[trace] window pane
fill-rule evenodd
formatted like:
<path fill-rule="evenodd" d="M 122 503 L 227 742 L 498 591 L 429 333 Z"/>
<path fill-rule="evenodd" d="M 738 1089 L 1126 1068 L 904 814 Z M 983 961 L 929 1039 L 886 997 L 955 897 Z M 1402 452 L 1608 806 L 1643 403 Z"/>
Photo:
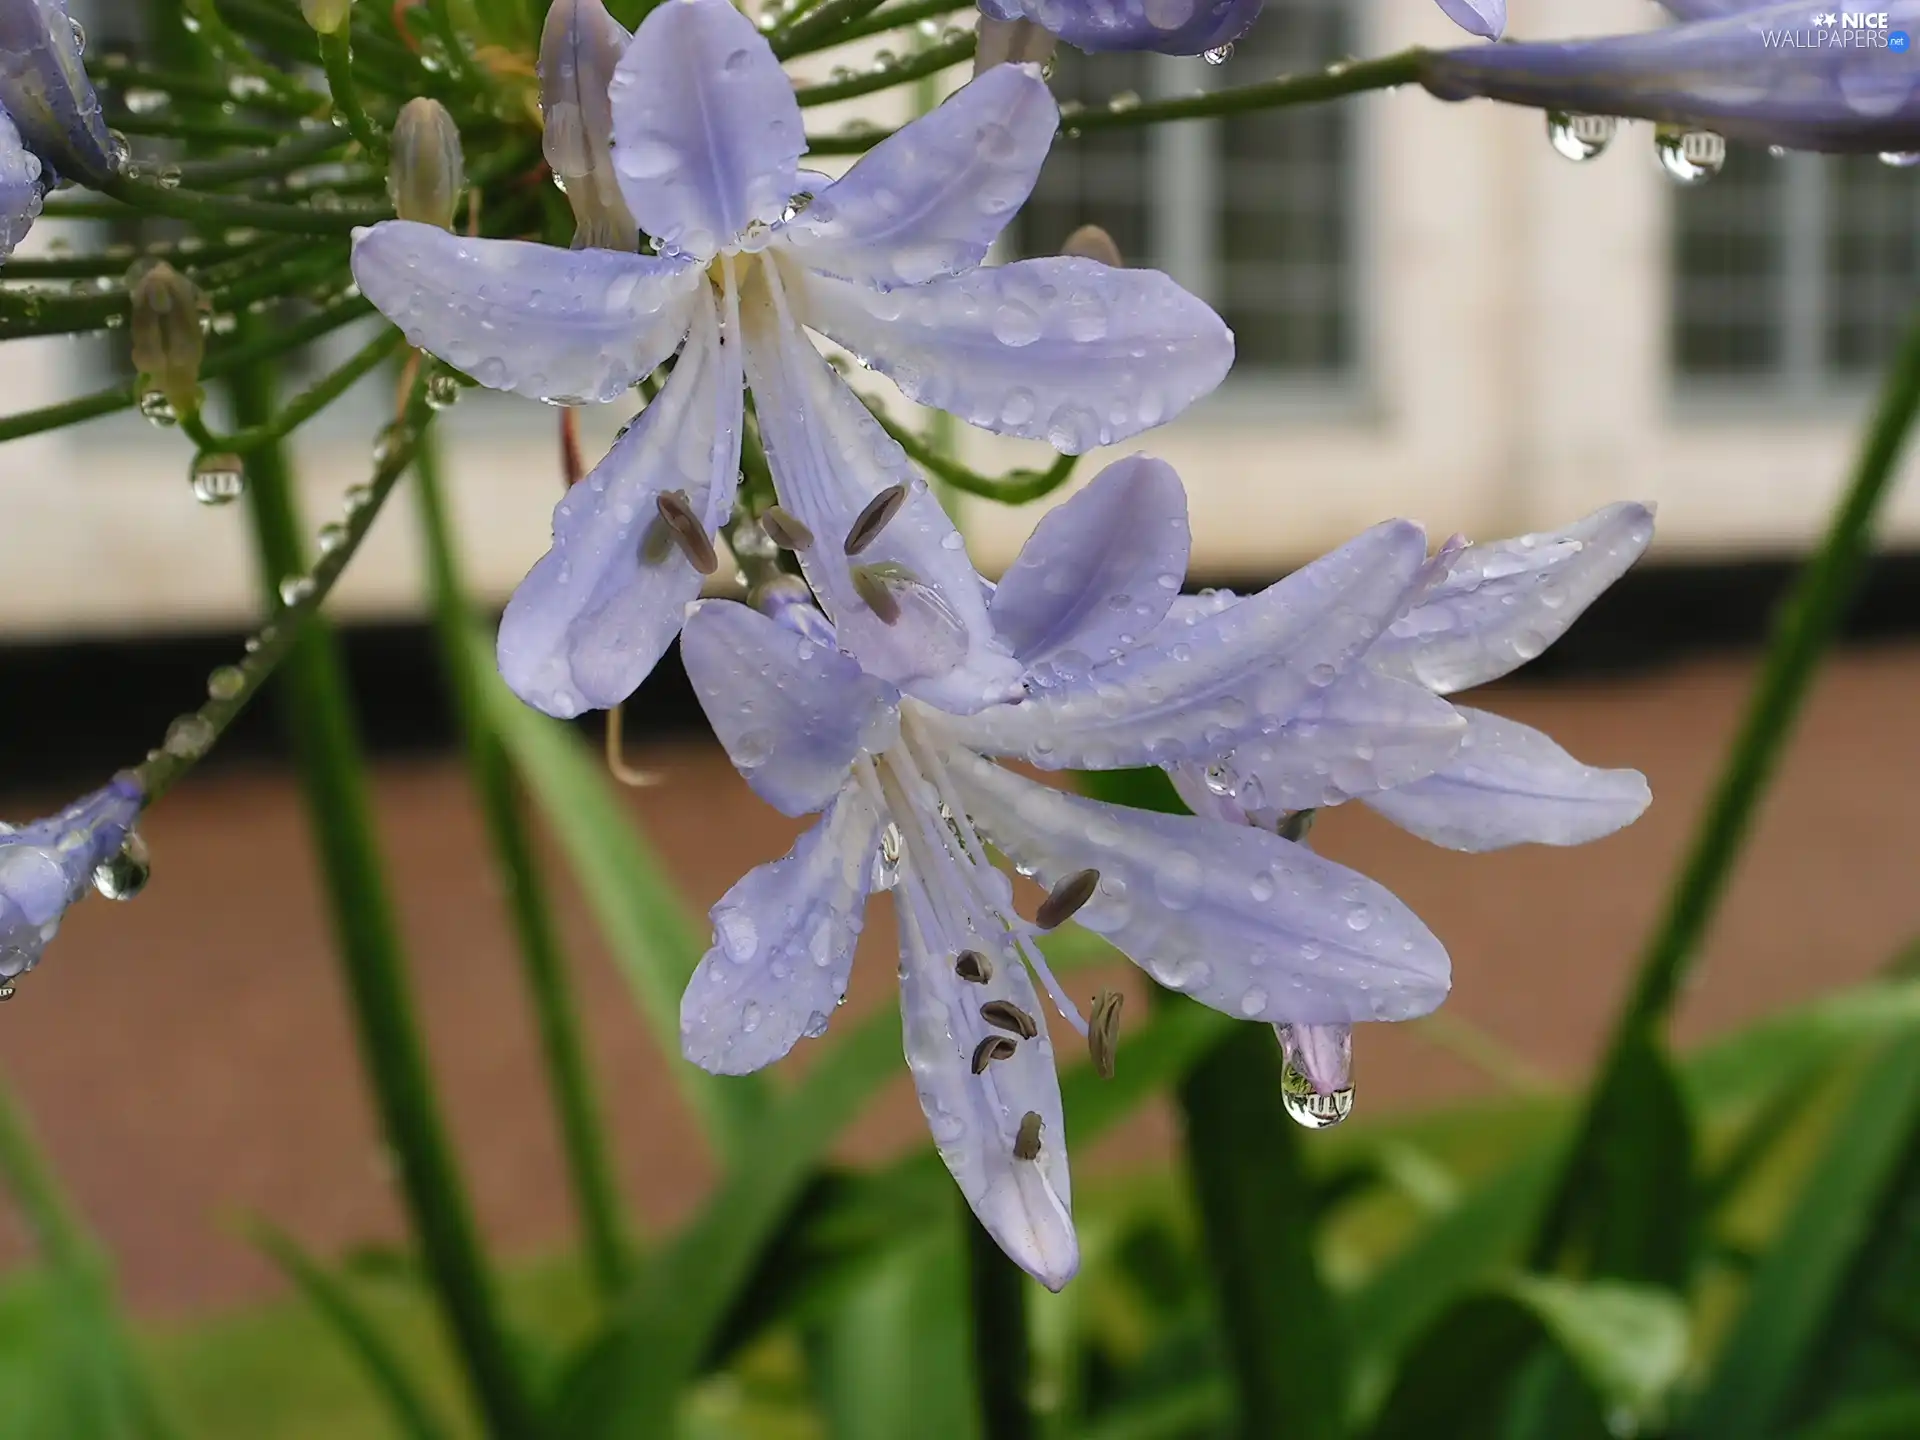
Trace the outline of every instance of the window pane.
<path fill-rule="evenodd" d="M 1876 371 L 1895 348 L 1920 291 L 1916 281 L 1916 247 L 1920 245 L 1920 174 L 1888 166 L 1869 156 L 1827 157 L 1826 267 L 1829 304 L 1824 347 L 1828 369 L 1841 374 Z"/>
<path fill-rule="evenodd" d="M 1147 214 L 1147 148 L 1150 133 L 1144 126 L 1092 132 L 1077 140 L 1057 138 L 1032 197 L 1019 213 L 1008 236 L 1016 252 L 1024 256 L 1056 254 L 1067 237 L 1083 224 L 1098 224 L 1110 232 L 1128 265 L 1156 267 L 1165 260 L 1150 253 Z M 1050 84 L 1062 106 L 1077 100 L 1089 106 L 1104 106 L 1109 98 L 1126 91 L 1145 94 L 1149 57 L 1135 54 L 1088 55 L 1060 46 Z"/>
<path fill-rule="evenodd" d="M 1222 217 L 1220 242 L 1222 313 L 1235 331 L 1239 365 L 1295 372 L 1325 372 L 1346 369 L 1354 362 L 1354 159 L 1352 106 L 1330 105 L 1227 117 L 1220 122 Z M 1351 0 L 1287 0 L 1269 4 L 1222 73 L 1223 80 L 1248 80 L 1325 65 L 1349 51 L 1347 19 Z"/>
<path fill-rule="evenodd" d="M 1784 357 L 1783 216 L 1785 168 L 1762 149 L 1730 145 L 1724 170 L 1706 183 L 1674 191 L 1672 353 L 1675 370 L 1683 376 L 1706 377 L 1746 375 L 1779 371 Z"/>

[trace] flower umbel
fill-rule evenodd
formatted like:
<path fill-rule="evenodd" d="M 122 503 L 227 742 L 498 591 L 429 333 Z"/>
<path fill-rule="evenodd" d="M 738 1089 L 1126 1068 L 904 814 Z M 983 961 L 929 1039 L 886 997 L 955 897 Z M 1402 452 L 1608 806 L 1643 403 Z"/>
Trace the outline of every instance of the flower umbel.
<path fill-rule="evenodd" d="M 0 825 L 0 983 L 10 995 L 12 981 L 37 965 L 47 943 L 53 940 L 65 911 L 83 895 L 102 867 L 112 867 L 126 845 L 139 843 L 132 832 L 144 800 L 139 784 L 123 775 L 52 816 L 15 828 Z M 123 899 L 139 886 L 124 876 L 117 881 L 111 868 L 102 890 Z"/>
<path fill-rule="evenodd" d="M 358 235 L 353 270 L 364 293 L 419 344 L 488 385 L 554 401 L 610 400 L 679 352 L 667 385 L 593 473 L 556 507 L 554 547 L 517 590 L 500 627 L 500 671 L 521 698 L 556 715 L 613 705 L 632 692 L 670 642 L 701 577 L 682 547 L 646 543 L 670 494 L 712 535 L 734 510 L 745 376 L 781 506 L 818 540 L 797 557 L 813 590 L 870 672 L 943 707 L 971 709 L 1011 695 L 1020 669 L 996 640 L 958 533 L 890 438 L 814 346 L 807 330 L 820 332 L 890 377 L 907 396 L 1003 434 L 1045 440 L 1067 454 L 1118 441 L 1169 419 L 1219 383 L 1232 359 L 1232 337 L 1217 315 L 1161 274 L 1057 256 L 980 269 L 989 246 L 1030 191 L 1054 134 L 1058 110 L 1036 70 L 1000 65 L 869 152 L 839 181 L 798 170 L 805 135 L 790 85 L 762 35 L 724 0 L 667 0 L 649 14 L 613 72 L 610 105 L 613 169 L 629 211 L 661 249 L 657 256 L 462 238 L 396 220 Z M 856 562 L 839 543 L 868 506 L 897 485 L 906 501 Z"/>

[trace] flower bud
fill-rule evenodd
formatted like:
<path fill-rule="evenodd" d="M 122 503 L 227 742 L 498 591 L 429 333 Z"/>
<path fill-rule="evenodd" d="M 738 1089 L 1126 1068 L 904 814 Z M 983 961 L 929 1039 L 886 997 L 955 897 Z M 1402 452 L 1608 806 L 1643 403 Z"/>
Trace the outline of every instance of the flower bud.
<path fill-rule="evenodd" d="M 128 277 L 131 318 L 130 333 L 132 357 L 142 390 L 158 390 L 167 397 L 177 414 L 187 415 L 198 409 L 198 376 L 204 352 L 204 334 L 200 317 L 209 306 L 196 285 L 163 260 L 137 265 Z"/>
<path fill-rule="evenodd" d="M 398 217 L 449 229 L 466 181 L 459 131 L 448 110 L 437 100 L 417 96 L 401 108 L 392 131 L 388 188 Z"/>
<path fill-rule="evenodd" d="M 538 65 L 543 153 L 576 218 L 576 246 L 631 250 L 637 247 L 638 229 L 619 188 L 611 159 L 612 119 L 609 89 L 614 70 L 631 36 L 607 11 L 600 0 L 555 0 L 548 11 L 542 35 Z"/>
<path fill-rule="evenodd" d="M 300 9 L 312 29 L 323 35 L 330 35 L 345 29 L 349 22 L 352 8 L 352 0 L 300 0 Z"/>
<path fill-rule="evenodd" d="M 1002 20 L 983 14 L 978 22 L 974 69 L 975 78 L 1001 63 L 1046 65 L 1052 58 L 1056 45 L 1056 37 L 1034 21 L 1027 19 Z"/>
<path fill-rule="evenodd" d="M 1061 252 L 1063 256 L 1090 259 L 1113 268 L 1122 268 L 1123 260 L 1117 245 L 1109 233 L 1100 226 L 1089 224 L 1076 229 L 1063 244 Z"/>

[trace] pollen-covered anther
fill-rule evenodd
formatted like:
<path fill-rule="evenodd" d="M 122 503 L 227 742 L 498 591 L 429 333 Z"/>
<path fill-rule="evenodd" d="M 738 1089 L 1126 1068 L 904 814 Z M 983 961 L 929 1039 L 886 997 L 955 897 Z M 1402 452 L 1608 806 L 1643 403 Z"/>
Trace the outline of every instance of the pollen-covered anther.
<path fill-rule="evenodd" d="M 1005 1035 L 993 1035 L 984 1039 L 976 1046 L 971 1059 L 972 1074 L 979 1075 L 993 1062 L 1010 1058 L 1016 1054 L 1018 1046 L 1015 1040 Z"/>
<path fill-rule="evenodd" d="M 1091 1058 L 1097 1074 L 1103 1079 L 1112 1079 L 1115 1073 L 1120 1020 L 1125 995 L 1116 990 L 1103 989 L 1095 999 L 1090 1009 L 1087 1039 Z"/>
<path fill-rule="evenodd" d="M 1033 1039 L 1038 1033 L 1038 1027 L 1032 1016 L 1016 1005 L 1006 1000 L 994 1000 L 981 1005 L 980 1014 L 987 1023 L 997 1028 L 1015 1033 L 1022 1039 Z"/>
<path fill-rule="evenodd" d="M 762 530 L 775 545 L 794 553 L 804 552 L 814 544 L 814 537 L 810 529 L 797 517 L 780 505 L 776 504 L 769 507 L 759 515 L 759 523 Z"/>
<path fill-rule="evenodd" d="M 718 569 L 718 558 L 711 541 L 684 491 L 664 491 L 656 497 L 660 526 L 664 528 L 666 538 L 679 549 L 696 571 L 703 575 L 712 575 Z"/>
<path fill-rule="evenodd" d="M 990 982 L 993 971 L 991 961 L 979 951 L 966 950 L 959 953 L 954 962 L 955 973 L 961 980 L 971 983 L 984 985 Z"/>
<path fill-rule="evenodd" d="M 1042 1117 L 1038 1112 L 1028 1111 L 1022 1117 L 1013 1146 L 1014 1157 L 1019 1160 L 1030 1161 L 1037 1159 L 1041 1148 Z"/>
<path fill-rule="evenodd" d="M 1056 928 L 1080 910 L 1092 897 L 1099 883 L 1099 870 L 1085 869 L 1067 876 L 1055 885 L 1036 910 L 1034 923 L 1040 930 L 1049 931 Z"/>
<path fill-rule="evenodd" d="M 844 552 L 850 556 L 860 554 L 871 545 L 905 502 L 907 490 L 903 484 L 896 483 L 881 491 L 870 500 L 850 527 L 844 542 Z"/>
<path fill-rule="evenodd" d="M 883 624 L 891 626 L 899 621 L 902 611 L 898 600 L 892 590 L 892 583 L 905 578 L 905 572 L 897 565 L 885 563 L 854 566 L 850 572 L 855 593 Z"/>

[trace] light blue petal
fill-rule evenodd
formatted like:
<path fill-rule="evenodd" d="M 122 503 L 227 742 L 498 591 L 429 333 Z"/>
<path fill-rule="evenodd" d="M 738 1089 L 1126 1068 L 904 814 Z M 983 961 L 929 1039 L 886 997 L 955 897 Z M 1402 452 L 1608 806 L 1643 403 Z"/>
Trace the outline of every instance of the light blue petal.
<path fill-rule="evenodd" d="M 1460 27 L 1482 38 L 1492 40 L 1500 38 L 1505 28 L 1507 17 L 1507 0 L 1436 0 L 1442 11 Z"/>
<path fill-rule="evenodd" d="M 1604 508 L 1563 530 L 1468 546 L 1453 556 L 1445 574 L 1369 653 L 1369 663 L 1385 672 L 1413 679 L 1442 695 L 1496 680 L 1543 652 L 1608 588 L 1637 561 L 1653 538 L 1653 510 L 1641 504 L 1619 503 Z"/>
<path fill-rule="evenodd" d="M 83 180 L 106 176 L 119 168 L 119 148 L 106 128 L 97 94 L 84 66 L 79 40 L 65 0 L 8 0 L 0 6 L 0 105 L 11 116 L 26 144 L 66 178 Z"/>
<path fill-rule="evenodd" d="M 42 181 L 43 168 L 39 158 L 26 149 L 12 120 L 0 109 L 0 261 L 10 256 L 41 212 L 44 188 Z"/>
<path fill-rule="evenodd" d="M 1454 759 L 1434 775 L 1405 786 L 1366 798 L 1366 802 L 1403 828 L 1435 844 L 1461 851 L 1482 852 L 1528 842 L 1563 846 L 1582 844 L 1609 834 L 1635 821 L 1652 800 L 1645 778 L 1638 771 L 1597 769 L 1576 761 L 1544 734 L 1504 717 L 1461 707 L 1469 729 Z"/>
<path fill-rule="evenodd" d="M 1017 693 L 1020 667 L 995 637 L 981 589 L 958 531 L 894 442 L 763 286 L 755 286 L 742 300 L 747 370 L 780 503 L 810 529 L 816 540 L 798 559 L 837 628 L 840 643 L 870 673 L 935 706 L 956 711 L 977 709 Z M 885 624 L 859 597 L 852 574 L 853 563 L 896 565 L 914 581 L 893 590 L 902 612 L 897 624 Z M 908 499 L 868 548 L 852 559 L 844 553 L 844 539 L 870 500 L 895 483 L 908 487 Z"/>
<path fill-rule="evenodd" d="M 570 251 L 529 242 L 461 237 L 422 223 L 395 220 L 356 232 L 351 266 L 360 289 L 416 346 L 427 350 L 489 387 L 565 403 L 613 400 L 670 356 L 687 333 L 703 278 L 685 262 L 597 249 Z"/>
<path fill-rule="evenodd" d="M 755 25 L 725 0 L 665 0 L 648 14 L 617 68 L 611 88 L 616 170 L 629 209 L 642 228 L 669 250 L 704 261 L 736 242 L 752 224 L 777 222 L 796 190 L 798 156 L 806 149 L 802 119 L 787 76 Z"/>
<path fill-rule="evenodd" d="M 1425 557 L 1424 536 L 1410 521 L 1392 521 L 1376 527 L 1269 588 L 1182 629 L 1177 638 L 1149 642 L 1022 701 L 951 721 L 952 733 L 987 753 L 1020 756 L 1045 769 L 1164 765 L 1183 760 L 1209 762 L 1258 735 L 1272 734 L 1352 665 L 1400 610 Z"/>
<path fill-rule="evenodd" d="M 509 600 L 498 633 L 498 662 L 503 679 L 525 702 L 561 718 L 620 703 L 644 680 L 681 627 L 685 607 L 699 592 L 702 578 L 678 548 L 669 546 L 658 561 L 643 558 L 644 539 L 658 518 L 657 495 L 683 489 L 697 513 L 725 512 L 732 504 L 741 409 L 739 378 L 720 351 L 711 305 L 703 305 L 692 336 L 665 386 L 592 472 L 566 494 L 554 511 L 554 542 Z"/>
<path fill-rule="evenodd" d="M 543 155 L 565 192 L 576 217 L 576 245 L 632 251 L 637 247 L 637 226 L 621 194 L 612 161 L 612 120 L 609 90 L 614 70 L 632 37 L 597 0 L 553 0 L 544 22 L 538 60 Z"/>
<path fill-rule="evenodd" d="M 106 786 L 83 797 L 56 814 L 16 828 L 0 825 L 0 982 L 9 981 L 33 968 L 56 933 L 66 910 L 86 894 L 96 868 L 115 854 L 134 825 L 144 804 L 144 791 L 130 776 L 122 775 Z"/>
<path fill-rule="evenodd" d="M 1194 55 L 1229 44 L 1247 31 L 1261 11 L 1262 0 L 1023 0 L 1019 8 L 1032 20 L 1077 48 L 1089 52 L 1150 50 L 1169 54 Z"/>
<path fill-rule="evenodd" d="M 755 793 L 786 815 L 797 816 L 820 811 L 845 784 L 855 757 L 888 747 L 898 735 L 898 692 L 890 684 L 863 673 L 854 658 L 837 649 L 823 646 L 745 605 L 718 599 L 691 608 L 682 633 L 681 654 L 688 676 L 718 739 Z"/>
<path fill-rule="evenodd" d="M 1233 360 L 1232 333 L 1212 310 L 1158 271 L 1110 268 L 1085 258 L 1047 257 L 969 272 L 914 287 L 883 291 L 813 275 L 806 276 L 800 318 L 887 375 L 908 397 L 998 433 L 1048 441 L 1057 451 L 1076 454 L 1119 442 L 1171 419 L 1220 384 Z"/>
<path fill-rule="evenodd" d="M 995 590 L 990 609 L 996 628 L 1013 653 L 1030 666 L 1044 662 L 1082 670 L 1145 640 L 1166 615 L 1185 576 L 1190 547 L 1185 491 L 1176 472 L 1163 461 L 1137 454 L 1114 462 L 1062 505 L 1044 515 Z"/>
<path fill-rule="evenodd" d="M 783 1057 L 802 1038 L 821 1035 L 845 993 L 864 914 L 880 821 L 873 807 L 857 790 L 848 789 L 782 859 L 750 870 L 710 912 L 715 941 L 692 975 L 681 1003 L 681 1044 L 684 1057 L 712 1073 L 749 1074 Z"/>
<path fill-rule="evenodd" d="M 1096 894 L 1074 919 L 1113 944 L 1158 981 L 1229 1015 L 1261 1021 L 1326 1024 L 1415 1018 L 1437 1008 L 1449 988 L 1449 963 L 1443 947 L 1411 911 L 1380 885 L 1262 829 L 1112 806 L 1049 788 L 954 746 L 943 756 L 968 813 L 988 841 L 1048 887 L 1087 867 L 1101 874 Z"/>
<path fill-rule="evenodd" d="M 884 288 L 915 284 L 979 266 L 993 241 L 1030 193 L 1055 133 L 1058 109 L 1036 68 L 1002 65 L 966 86 L 928 114 L 913 121 L 873 148 L 780 232 L 777 244 L 788 247 L 805 267 Z"/>
<path fill-rule="evenodd" d="M 908 870 L 896 895 L 901 948 L 901 1000 L 905 1051 L 919 1100 L 938 1150 L 973 1212 L 1008 1256 L 1050 1290 L 1059 1291 L 1078 1270 L 1079 1250 L 1073 1225 L 1064 1121 L 1054 1057 L 1044 1013 L 1024 965 L 1013 955 L 999 951 L 988 985 L 961 981 L 953 965 L 960 948 L 991 949 L 977 935 L 949 935 L 938 929 L 922 880 Z M 980 1005 L 996 998 L 1010 1001 L 1032 1017 L 1040 1033 L 1019 1043 L 1014 1056 L 993 1062 L 975 1076 L 971 1062 L 976 1045 L 996 1032 L 981 1017 Z M 1016 1158 L 1013 1147 L 1023 1118 L 1030 1111 L 1041 1116 L 1041 1149 L 1033 1161 Z"/>
<path fill-rule="evenodd" d="M 1542 108 L 1631 117 L 1711 130 L 1731 140 L 1821 151 L 1862 153 L 1920 151 L 1920 72 L 1912 54 L 1884 46 L 1825 43 L 1812 21 L 1817 9 L 1795 0 L 1650 31 L 1589 40 L 1481 46 L 1435 53 L 1423 58 L 1421 81 L 1444 100 L 1480 96 Z M 1886 0 L 1873 12 L 1886 14 L 1886 31 L 1920 32 L 1920 0 Z M 1800 37 L 1801 44 L 1781 43 L 1781 37 Z"/>
<path fill-rule="evenodd" d="M 1441 769 L 1461 747 L 1468 725 L 1456 708 L 1416 684 L 1383 676 L 1361 664 L 1309 702 L 1273 736 L 1257 737 L 1236 748 L 1222 763 L 1223 780 L 1235 801 L 1248 811 L 1291 810 L 1335 806 L 1351 798 L 1410 783 Z"/>

